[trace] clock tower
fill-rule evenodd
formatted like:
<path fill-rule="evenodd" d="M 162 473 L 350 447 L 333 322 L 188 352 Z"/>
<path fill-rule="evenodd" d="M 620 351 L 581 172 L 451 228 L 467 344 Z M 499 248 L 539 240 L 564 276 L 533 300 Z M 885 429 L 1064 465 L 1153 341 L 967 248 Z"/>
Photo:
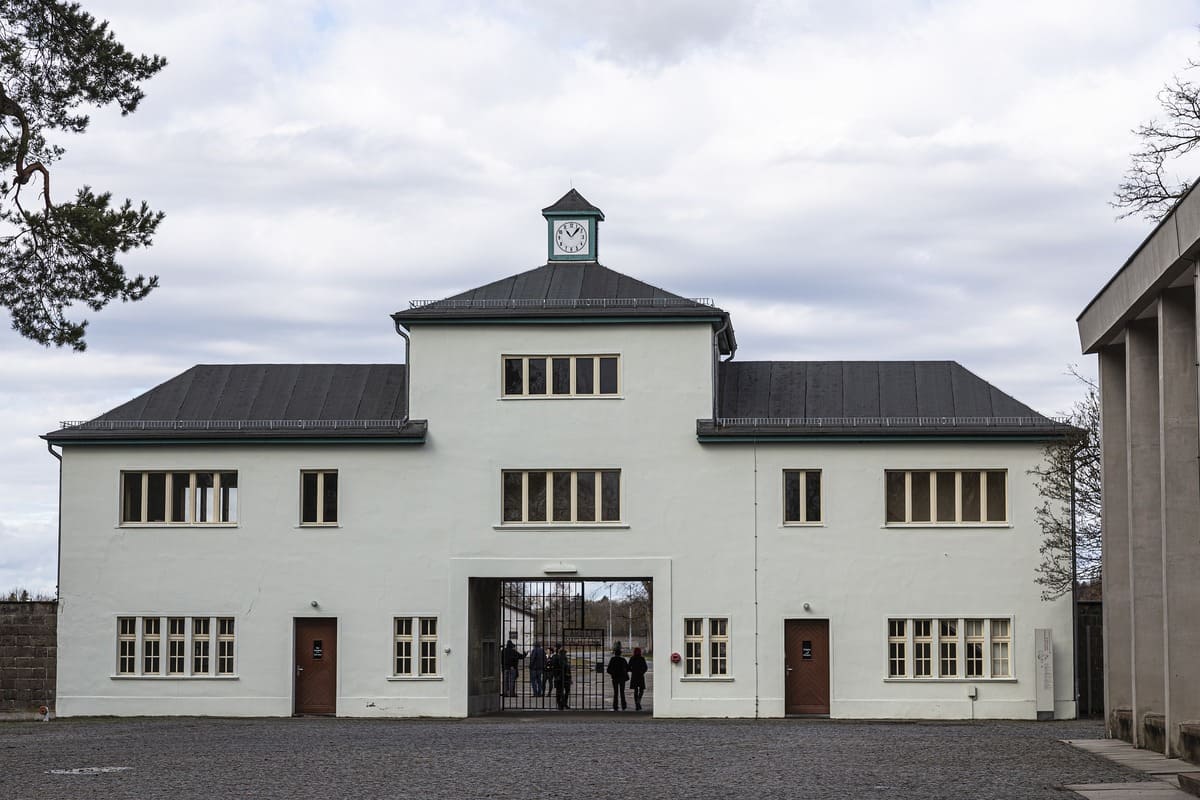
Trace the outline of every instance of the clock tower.
<path fill-rule="evenodd" d="M 541 210 L 548 223 L 548 262 L 583 261 L 597 262 L 597 245 L 598 223 L 604 220 L 603 212 L 591 204 L 573 188 L 553 205 Z"/>

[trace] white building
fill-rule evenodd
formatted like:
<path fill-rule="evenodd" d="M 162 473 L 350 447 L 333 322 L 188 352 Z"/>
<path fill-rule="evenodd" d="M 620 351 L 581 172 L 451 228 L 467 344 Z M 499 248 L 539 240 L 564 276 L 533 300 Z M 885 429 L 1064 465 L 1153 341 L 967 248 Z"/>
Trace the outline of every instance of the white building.
<path fill-rule="evenodd" d="M 738 362 L 731 315 L 705 301 L 687 300 L 610 270 L 595 260 L 600 212 L 573 190 L 547 210 L 549 263 L 457 296 L 394 314 L 407 365 L 199 365 L 98 418 L 45 435 L 63 454 L 58 714 L 462 716 L 498 708 L 502 581 L 651 580 L 657 716 L 778 716 L 802 712 L 848 718 L 1074 717 L 1070 601 L 1041 602 L 1033 580 L 1040 538 L 1029 470 L 1039 463 L 1043 446 L 1066 431 L 953 362 Z"/>

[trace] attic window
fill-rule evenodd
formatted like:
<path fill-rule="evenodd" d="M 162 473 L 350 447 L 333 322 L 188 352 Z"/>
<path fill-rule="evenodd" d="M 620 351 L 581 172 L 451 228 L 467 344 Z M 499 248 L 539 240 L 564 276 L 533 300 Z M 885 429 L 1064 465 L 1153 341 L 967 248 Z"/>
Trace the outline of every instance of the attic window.
<path fill-rule="evenodd" d="M 502 375 L 503 398 L 572 398 L 606 396 L 615 398 L 620 392 L 620 355 L 588 355 L 584 356 L 562 355 L 503 356 Z"/>

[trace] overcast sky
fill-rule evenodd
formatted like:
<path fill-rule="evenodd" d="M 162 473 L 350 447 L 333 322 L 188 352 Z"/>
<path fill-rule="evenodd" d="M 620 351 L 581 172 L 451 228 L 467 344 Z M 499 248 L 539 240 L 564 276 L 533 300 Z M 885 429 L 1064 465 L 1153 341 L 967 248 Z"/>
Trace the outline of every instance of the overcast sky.
<path fill-rule="evenodd" d="M 1130 129 L 1154 113 L 1157 88 L 1200 52 L 1197 9 L 1193 0 L 932 2 L 700 2 L 696 0 L 590 3 L 247 2 L 179 3 L 86 0 L 129 48 L 169 58 L 136 114 L 97 113 L 89 133 L 62 141 L 69 153 L 53 174 L 59 198 L 84 183 L 167 211 L 153 248 L 125 259 L 129 271 L 159 274 L 162 286 L 145 300 L 90 314 L 88 352 L 53 351 L 0 331 L 0 588 L 54 589 L 58 468 L 38 436 L 66 420 L 91 418 L 199 362 L 400 362 L 403 348 L 387 316 L 414 299 L 433 299 L 544 263 L 546 239 L 540 210 L 573 186 L 605 211 L 601 260 L 612 268 L 686 296 L 708 296 L 735 315 L 740 359 L 954 359 L 1044 413 L 1062 412 L 1081 394 L 1067 366 L 1094 373 L 1094 362 L 1080 356 L 1074 318 L 1151 228 L 1144 220 L 1117 221 L 1108 203 L 1134 142 Z"/>

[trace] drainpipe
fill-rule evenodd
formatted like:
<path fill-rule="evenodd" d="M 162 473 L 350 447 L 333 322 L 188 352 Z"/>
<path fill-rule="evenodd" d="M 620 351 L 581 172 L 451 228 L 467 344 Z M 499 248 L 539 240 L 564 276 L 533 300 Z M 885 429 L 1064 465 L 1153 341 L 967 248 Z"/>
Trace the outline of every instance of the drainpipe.
<path fill-rule="evenodd" d="M 411 377 L 410 359 L 411 341 L 409 332 L 406 331 L 398 320 L 394 320 L 395 332 L 405 340 L 405 352 L 404 361 L 406 368 L 404 395 L 405 404 L 404 415 L 401 423 L 402 427 L 407 425 L 410 415 Z"/>
<path fill-rule="evenodd" d="M 719 386 L 718 364 L 720 359 L 719 344 L 719 338 L 729 327 L 729 322 L 727 318 L 721 328 L 714 330 L 713 337 L 712 380 L 712 424 L 714 428 L 717 426 L 718 412 Z"/>
<path fill-rule="evenodd" d="M 61 575 L 61 557 L 62 549 L 61 545 L 62 533 L 62 456 L 54 450 L 51 442 L 47 442 L 47 448 L 49 453 L 58 460 L 59 474 L 59 494 L 57 536 L 58 540 L 56 571 L 56 599 L 61 604 L 61 591 L 60 587 Z"/>

